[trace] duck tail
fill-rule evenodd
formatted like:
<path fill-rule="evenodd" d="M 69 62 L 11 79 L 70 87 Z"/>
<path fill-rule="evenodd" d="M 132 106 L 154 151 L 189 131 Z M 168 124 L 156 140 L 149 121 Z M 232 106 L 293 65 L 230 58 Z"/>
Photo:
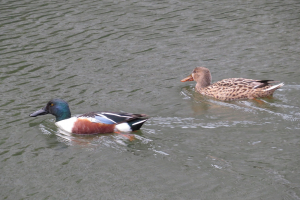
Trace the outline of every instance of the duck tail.
<path fill-rule="evenodd" d="M 133 114 L 134 118 L 130 119 L 129 121 L 123 122 L 119 124 L 116 125 L 117 130 L 121 131 L 122 132 L 129 132 L 139 130 L 142 126 L 148 119 L 149 117 L 147 115 L 141 114 Z"/>
<path fill-rule="evenodd" d="M 273 86 L 266 89 L 263 91 L 268 91 L 275 90 L 283 86 L 285 84 L 283 83 L 279 83 L 281 84 L 273 85 Z"/>
<path fill-rule="evenodd" d="M 132 131 L 139 130 L 144 123 L 149 119 L 147 118 L 145 119 L 137 119 L 127 122 L 129 126 L 130 126 Z"/>

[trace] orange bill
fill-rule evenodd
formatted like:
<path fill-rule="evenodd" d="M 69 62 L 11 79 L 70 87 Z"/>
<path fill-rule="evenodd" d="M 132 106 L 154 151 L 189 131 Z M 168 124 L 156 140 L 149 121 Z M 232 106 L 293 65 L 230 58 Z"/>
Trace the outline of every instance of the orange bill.
<path fill-rule="evenodd" d="M 194 81 L 193 77 L 191 76 L 193 75 L 189 75 L 189 76 L 181 80 L 181 82 Z"/>

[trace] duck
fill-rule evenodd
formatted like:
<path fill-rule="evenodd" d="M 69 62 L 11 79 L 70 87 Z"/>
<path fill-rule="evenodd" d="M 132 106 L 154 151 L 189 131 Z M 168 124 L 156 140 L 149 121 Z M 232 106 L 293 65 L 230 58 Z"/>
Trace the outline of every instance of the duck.
<path fill-rule="evenodd" d="M 219 81 L 212 84 L 212 77 L 210 72 L 208 68 L 202 67 L 196 67 L 192 72 L 192 74 L 185 78 L 181 80 L 181 82 L 196 81 L 195 91 L 203 95 L 215 98 L 222 101 L 240 100 L 247 99 L 253 99 L 267 97 L 272 96 L 275 91 L 276 90 L 284 85 L 284 83 L 281 83 L 274 85 L 271 84 L 276 83 L 279 81 L 269 80 L 258 80 L 242 78 L 230 78 Z"/>
<path fill-rule="evenodd" d="M 36 117 L 42 115 L 51 114 L 55 116 L 56 120 L 55 125 L 60 129 L 65 132 L 73 134 L 84 135 L 88 135 L 110 133 L 117 133 L 124 132 L 126 133 L 138 130 L 142 127 L 141 126 L 150 118 L 144 114 L 136 114 L 121 112 L 91 112 L 87 113 L 77 116 L 71 117 L 71 114 L 69 106 L 67 102 L 61 99 L 53 99 L 48 102 L 46 106 L 41 109 L 34 112 L 29 115 L 31 117 Z"/>

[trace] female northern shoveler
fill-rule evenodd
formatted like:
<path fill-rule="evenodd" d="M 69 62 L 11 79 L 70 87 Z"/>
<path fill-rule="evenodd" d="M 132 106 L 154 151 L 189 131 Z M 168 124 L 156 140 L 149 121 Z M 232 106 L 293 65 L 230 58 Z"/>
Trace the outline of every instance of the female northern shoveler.
<path fill-rule="evenodd" d="M 211 74 L 209 69 L 202 67 L 198 67 L 193 70 L 191 75 L 181 80 L 181 82 L 192 81 L 196 81 L 197 83 L 195 88 L 196 92 L 221 100 L 226 101 L 232 100 L 247 99 L 251 99 L 264 97 L 271 96 L 275 90 L 283 86 L 285 84 L 281 83 L 276 85 L 269 85 L 272 83 L 277 82 L 272 80 L 257 80 L 241 78 L 234 78 L 224 79 L 215 83 L 211 84 Z"/>
<path fill-rule="evenodd" d="M 56 117 L 56 121 L 55 125 L 64 131 L 69 133 L 80 134 L 98 134 L 102 133 L 125 132 L 129 132 L 139 130 L 143 124 L 146 120 L 147 122 L 148 116 L 144 114 L 118 113 L 108 112 L 92 112 L 88 113 L 75 117 L 71 117 L 71 113 L 69 108 L 68 103 L 63 100 L 59 99 L 54 99 L 49 101 L 45 107 L 29 115 L 32 117 L 35 117 L 39 115 L 51 114 Z"/>

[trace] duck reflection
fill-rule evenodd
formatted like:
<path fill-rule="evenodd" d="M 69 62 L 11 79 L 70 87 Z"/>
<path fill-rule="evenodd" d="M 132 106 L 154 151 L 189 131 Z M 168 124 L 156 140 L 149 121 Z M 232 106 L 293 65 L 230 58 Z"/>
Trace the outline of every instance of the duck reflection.
<path fill-rule="evenodd" d="M 136 140 L 136 138 L 134 134 L 130 133 L 112 133 L 97 135 L 75 135 L 60 129 L 59 128 L 56 134 L 58 138 L 59 141 L 63 142 L 68 145 L 73 146 L 89 147 L 102 146 L 100 145 L 110 146 L 114 143 L 117 143 L 126 146 L 131 142 L 135 140 Z"/>

